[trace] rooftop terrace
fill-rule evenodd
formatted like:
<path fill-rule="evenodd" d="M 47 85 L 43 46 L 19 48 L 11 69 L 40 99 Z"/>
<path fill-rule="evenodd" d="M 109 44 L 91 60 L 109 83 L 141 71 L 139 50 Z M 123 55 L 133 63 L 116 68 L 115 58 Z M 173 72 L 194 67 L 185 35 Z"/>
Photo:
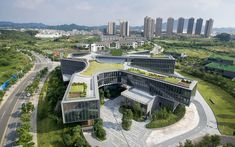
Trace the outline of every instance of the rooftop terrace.
<path fill-rule="evenodd" d="M 218 69 L 226 71 L 231 71 L 235 72 L 235 66 L 233 65 L 225 65 L 217 63 L 210 63 L 206 65 L 206 67 Z"/>
<path fill-rule="evenodd" d="M 176 77 L 163 75 L 158 74 L 154 73 L 147 72 L 142 70 L 131 68 L 128 69 L 129 72 L 133 72 L 139 74 L 140 74 L 153 78 L 163 81 L 177 85 L 182 86 L 188 88 L 190 87 L 191 81 L 187 79 L 184 79 Z"/>
<path fill-rule="evenodd" d="M 226 60 L 235 61 L 235 58 L 234 58 L 227 56 L 226 56 L 215 54 L 211 55 L 209 58 L 221 59 Z"/>
<path fill-rule="evenodd" d="M 110 70 L 115 70 L 124 69 L 124 68 L 123 64 L 111 63 L 100 63 L 96 61 L 90 61 L 87 69 L 81 73 L 79 74 L 87 76 L 91 76 L 96 73 L 102 72 Z"/>
<path fill-rule="evenodd" d="M 79 75 L 80 74 L 74 74 L 71 79 L 66 91 L 64 98 L 64 101 L 77 100 L 81 100 L 90 98 L 94 97 L 94 90 L 92 84 L 92 78 L 88 77 L 84 77 Z"/>

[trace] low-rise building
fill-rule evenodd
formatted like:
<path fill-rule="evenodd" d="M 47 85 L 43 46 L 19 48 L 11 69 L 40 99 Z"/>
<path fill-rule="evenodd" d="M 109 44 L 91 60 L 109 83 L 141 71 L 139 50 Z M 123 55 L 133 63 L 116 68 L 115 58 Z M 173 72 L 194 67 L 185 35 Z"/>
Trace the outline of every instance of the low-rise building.
<path fill-rule="evenodd" d="M 235 78 L 235 65 L 230 65 L 215 63 L 210 63 L 205 66 L 205 70 L 211 72 L 221 75 L 225 77 L 231 78 Z"/>
<path fill-rule="evenodd" d="M 81 76 L 77 71 L 83 71 L 86 67 L 79 65 L 84 64 L 88 67 L 87 61 L 84 60 L 70 59 L 61 60 L 62 75 L 67 74 L 73 75 L 71 76 L 70 81 L 63 99 L 61 103 L 62 114 L 63 118 L 63 123 L 67 123 L 80 122 L 87 125 L 92 125 L 95 119 L 100 117 L 100 104 L 99 88 L 105 86 L 115 84 L 124 85 L 127 89 L 121 93 L 122 97 L 121 98 L 122 103 L 129 105 L 131 105 L 135 102 L 140 103 L 143 112 L 148 116 L 153 112 L 163 107 L 167 107 L 174 111 L 177 106 L 181 104 L 189 106 L 190 103 L 194 97 L 196 92 L 197 82 L 187 79 L 181 78 L 176 76 L 172 76 L 160 74 L 149 72 L 145 72 L 134 69 L 130 70 L 120 70 L 104 71 L 100 73 L 96 73 L 90 77 Z M 136 60 L 141 59 L 141 61 L 137 61 L 139 67 L 140 65 L 144 67 L 152 60 L 146 57 L 145 56 L 146 60 L 143 57 Z M 123 57 L 123 62 L 136 62 L 134 58 L 138 57 Z M 165 62 L 161 58 L 159 61 Z M 158 59 L 153 59 L 152 62 L 155 60 L 158 61 Z M 114 56 L 114 60 L 118 59 Z M 100 63 L 100 59 L 96 58 Z M 157 64 L 154 66 L 158 66 L 161 64 Z M 72 86 L 82 86 L 80 87 L 74 87 Z M 70 61 L 74 64 L 69 64 Z M 157 69 L 163 68 L 161 66 Z M 137 66 L 134 64 L 136 69 Z"/>

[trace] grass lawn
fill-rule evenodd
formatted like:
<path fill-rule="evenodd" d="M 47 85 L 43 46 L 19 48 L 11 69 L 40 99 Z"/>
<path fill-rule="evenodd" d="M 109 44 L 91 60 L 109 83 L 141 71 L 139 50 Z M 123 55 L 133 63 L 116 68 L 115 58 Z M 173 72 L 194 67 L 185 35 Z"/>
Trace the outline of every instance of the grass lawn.
<path fill-rule="evenodd" d="M 63 141 L 63 137 L 64 133 L 78 124 L 62 124 L 62 116 L 58 116 L 52 113 L 50 109 L 51 109 L 52 107 L 53 111 L 56 104 L 52 105 L 51 100 L 57 100 L 58 97 L 62 97 L 65 91 L 65 88 L 63 84 L 64 84 L 60 76 L 61 76 L 60 69 L 56 69 L 56 71 L 51 73 L 46 81 L 40 94 L 38 105 L 37 126 L 37 137 L 38 147 L 64 147 L 66 146 Z M 86 140 L 83 137 L 84 141 Z M 59 92 L 57 91 L 61 91 L 61 93 Z M 59 94 L 56 96 L 54 95 Z M 61 114 L 60 111 L 59 114 Z"/>
<path fill-rule="evenodd" d="M 181 79 L 170 77 L 165 77 L 164 80 L 171 83 L 178 84 L 181 80 Z"/>
<path fill-rule="evenodd" d="M 94 61 L 90 61 L 90 63 L 88 64 L 90 64 L 87 70 L 81 73 L 81 75 L 90 76 L 91 76 L 96 73 L 101 72 L 103 72 L 107 70 L 114 70 L 121 69 L 125 68 L 123 66 L 123 64 L 119 64 L 105 63 L 101 63 Z"/>
<path fill-rule="evenodd" d="M 74 93 L 72 92 L 83 92 L 84 90 L 84 86 L 82 85 L 72 85 L 70 91 L 70 92 Z"/>
<path fill-rule="evenodd" d="M 184 48 L 180 47 L 182 48 L 172 48 L 166 49 L 166 52 L 171 52 L 180 53 L 184 53 L 189 56 L 194 57 L 205 58 L 209 57 L 212 53 L 211 52 L 200 49 Z"/>
<path fill-rule="evenodd" d="M 38 146 L 41 147 L 62 147 L 64 146 L 62 138 L 63 130 L 63 129 L 61 126 L 61 125 L 56 124 L 54 120 L 50 117 L 45 117 L 47 118 L 41 119 L 37 118 L 37 134 Z M 47 89 L 49 85 L 48 80 L 47 80 L 43 87 L 41 95 L 39 99 L 38 108 L 38 118 L 41 113 L 48 113 L 48 111 L 47 111 L 49 108 L 47 100 L 46 101 L 45 97 L 47 93 Z"/>
<path fill-rule="evenodd" d="M 52 119 L 48 117 L 40 121 L 38 121 L 37 126 L 38 124 L 37 129 L 38 129 L 37 131 L 38 135 L 37 133 L 38 146 L 41 147 L 63 147 L 64 145 L 62 138 L 63 130 L 63 128 L 57 124 Z"/>
<path fill-rule="evenodd" d="M 9 65 L 5 66 L 1 66 L 0 64 L 0 85 L 8 79 L 14 74 L 15 74 L 22 69 L 27 65 L 31 62 L 30 61 L 29 58 L 25 55 L 21 53 L 17 52 L 12 53 L 10 52 L 9 56 L 8 54 L 0 55 L 0 60 L 1 58 L 0 63 L 3 60 L 9 64 Z"/>
<path fill-rule="evenodd" d="M 208 104 L 213 111 L 216 117 L 218 125 L 218 127 L 221 133 L 227 135 L 232 135 L 235 130 L 235 98 L 230 95 L 222 89 L 219 87 L 204 81 L 198 78 L 191 76 L 187 74 L 181 73 L 184 76 L 198 81 L 198 89 L 201 94 Z M 208 99 L 211 99 L 214 103 L 213 105 L 212 102 Z"/>

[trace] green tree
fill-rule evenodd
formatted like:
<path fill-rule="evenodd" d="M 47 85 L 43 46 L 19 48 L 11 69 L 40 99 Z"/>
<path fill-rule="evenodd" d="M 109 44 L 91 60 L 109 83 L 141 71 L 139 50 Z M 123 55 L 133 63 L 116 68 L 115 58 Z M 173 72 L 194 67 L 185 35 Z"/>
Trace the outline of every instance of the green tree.
<path fill-rule="evenodd" d="M 131 126 L 133 117 L 133 113 L 132 113 L 131 109 L 124 109 L 123 113 L 122 122 L 122 128 L 125 130 L 129 130 Z"/>
<path fill-rule="evenodd" d="M 106 138 L 106 132 L 103 127 L 103 120 L 101 119 L 97 119 L 95 122 L 94 126 L 93 127 L 95 136 L 101 140 L 105 140 Z"/>
<path fill-rule="evenodd" d="M 110 90 L 108 89 L 106 89 L 105 92 L 105 97 L 109 99 L 111 98 Z"/>
<path fill-rule="evenodd" d="M 65 132 L 63 136 L 63 141 L 66 146 L 71 147 L 87 147 L 89 146 L 86 141 L 83 135 L 82 134 L 82 130 L 80 126 L 78 125 L 74 127 L 69 129 L 70 130 L 65 130 Z"/>
<path fill-rule="evenodd" d="M 73 145 L 73 141 L 72 138 L 70 134 L 64 134 L 63 137 L 63 141 L 66 146 L 72 146 Z"/>
<path fill-rule="evenodd" d="M 33 136 L 30 134 L 28 133 L 30 132 L 23 132 L 19 137 L 19 139 L 18 139 L 16 144 L 18 145 L 22 145 L 24 147 L 33 147 L 34 145 L 34 143 L 32 141 Z"/>
<path fill-rule="evenodd" d="M 193 147 L 192 141 L 187 139 L 186 140 L 185 144 L 184 142 L 184 147 Z"/>
<path fill-rule="evenodd" d="M 26 113 L 22 113 L 24 114 L 21 114 L 20 120 L 23 122 L 29 122 L 30 120 L 30 116 L 31 118 L 30 114 Z"/>
<path fill-rule="evenodd" d="M 141 118 L 142 116 L 142 112 L 140 103 L 136 102 L 134 102 L 132 109 L 133 107 L 133 114 L 135 118 Z"/>
<path fill-rule="evenodd" d="M 231 35 L 227 33 L 223 33 L 216 35 L 216 39 L 217 38 L 221 41 L 223 41 L 227 42 L 231 40 Z"/>
<path fill-rule="evenodd" d="M 213 135 L 212 134 L 211 139 L 212 146 L 216 146 L 220 145 L 220 137 L 217 135 Z"/>

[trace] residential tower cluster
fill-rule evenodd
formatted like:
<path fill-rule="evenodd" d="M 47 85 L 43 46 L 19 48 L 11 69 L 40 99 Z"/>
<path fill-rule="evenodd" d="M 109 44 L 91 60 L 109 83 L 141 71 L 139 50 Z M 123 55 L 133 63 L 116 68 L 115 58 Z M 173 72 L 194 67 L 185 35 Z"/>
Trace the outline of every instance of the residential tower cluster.
<path fill-rule="evenodd" d="M 192 35 L 202 35 L 203 27 L 203 20 L 202 18 L 198 18 L 195 25 L 195 18 L 191 17 L 192 18 L 187 19 L 187 26 L 186 26 L 186 19 L 182 17 L 180 17 L 176 22 L 174 18 L 170 17 L 167 20 L 166 26 L 166 30 L 164 32 L 163 29 L 163 19 L 161 18 L 156 18 L 156 23 L 154 19 L 148 16 L 147 15 L 144 19 L 144 37 L 148 38 L 149 39 L 153 38 L 154 36 L 158 37 L 164 35 L 170 36 L 176 34 L 181 35 L 186 34 L 191 36 Z M 212 32 L 213 24 L 214 20 L 212 19 L 208 19 L 210 20 L 206 20 L 204 31 L 204 37 L 210 37 L 210 36 Z M 175 32 L 174 30 L 174 26 L 177 25 L 177 28 Z M 185 26 L 188 28 L 186 28 L 186 32 L 184 34 L 184 30 Z"/>

